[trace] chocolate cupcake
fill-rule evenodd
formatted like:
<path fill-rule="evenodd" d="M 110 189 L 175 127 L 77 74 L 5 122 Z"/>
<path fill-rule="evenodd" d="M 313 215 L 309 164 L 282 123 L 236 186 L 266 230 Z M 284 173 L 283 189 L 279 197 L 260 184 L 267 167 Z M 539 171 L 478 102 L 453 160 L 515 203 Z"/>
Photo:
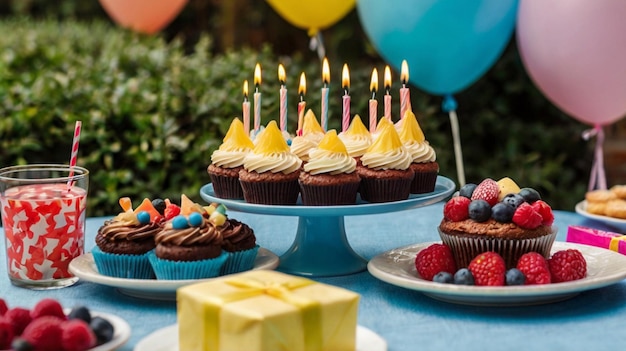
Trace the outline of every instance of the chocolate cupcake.
<path fill-rule="evenodd" d="M 252 151 L 245 156 L 244 163 L 244 169 L 240 171 L 239 177 L 243 192 L 245 201 L 249 203 L 276 205 L 291 205 L 296 203 L 299 193 L 298 179 L 302 162 L 290 149 L 277 126 L 275 121 L 271 121 L 259 136 L 257 143 Z"/>
<path fill-rule="evenodd" d="M 410 153 L 412 160 L 410 167 L 414 172 L 414 178 L 411 186 L 410 193 L 417 194 L 432 192 L 434 191 L 439 170 L 439 166 L 436 160 L 436 154 L 433 148 L 429 144 L 424 135 L 419 125 L 413 112 L 407 111 L 401 122 L 399 137 L 405 147 Z"/>
<path fill-rule="evenodd" d="M 190 200 L 182 194 L 181 205 L 181 213 L 165 223 L 162 230 L 154 236 L 156 248 L 149 256 L 149 260 L 158 279 L 172 280 L 208 278 L 218 276 L 227 256 L 222 250 L 222 237 L 218 229 L 204 209 Z"/>
<path fill-rule="evenodd" d="M 410 191 L 410 187 L 414 177 L 414 172 L 410 169 L 411 159 L 410 155 L 400 140 L 398 134 L 390 122 L 388 125 L 381 127 L 380 134 L 366 152 L 361 158 L 362 165 L 357 167 L 357 172 L 361 179 L 361 185 L 359 190 L 361 197 L 364 201 L 376 203 L 404 200 L 408 198 Z"/>
<path fill-rule="evenodd" d="M 211 158 L 212 163 L 208 166 L 207 170 L 212 182 L 215 195 L 220 198 L 229 199 L 243 199 L 243 192 L 239 180 L 239 171 L 243 169 L 243 160 L 245 156 L 254 146 L 251 140 L 244 131 L 243 123 L 239 119 L 235 118 L 232 122 L 228 131 L 219 148 L 212 153 Z"/>
<path fill-rule="evenodd" d="M 228 254 L 228 258 L 221 270 L 222 275 L 240 272 L 252 269 L 258 252 L 259 246 L 256 242 L 256 238 L 252 229 L 246 224 L 234 219 L 228 219 L 218 228 L 223 238 L 222 249 Z"/>
<path fill-rule="evenodd" d="M 92 251 L 96 266 L 100 274 L 121 278 L 136 279 L 150 279 L 155 277 L 148 259 L 148 254 L 155 248 L 154 237 L 162 228 L 163 222 L 162 214 L 155 209 L 150 200 L 146 199 L 135 211 L 132 210 L 129 198 L 121 198 L 120 203 L 124 211 L 112 219 L 107 221 L 99 228 L 95 239 L 96 245 Z"/>

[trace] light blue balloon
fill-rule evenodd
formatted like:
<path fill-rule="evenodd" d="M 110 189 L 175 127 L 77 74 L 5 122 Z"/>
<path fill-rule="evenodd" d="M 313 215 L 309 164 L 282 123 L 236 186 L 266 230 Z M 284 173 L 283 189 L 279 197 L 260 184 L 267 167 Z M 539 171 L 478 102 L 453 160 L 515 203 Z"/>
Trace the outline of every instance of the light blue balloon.
<path fill-rule="evenodd" d="M 497 60 L 511 38 L 515 24 L 518 4 L 516 0 L 357 0 L 357 10 L 361 23 L 367 35 L 383 58 L 399 72 L 402 60 L 406 59 L 409 67 L 409 81 L 418 87 L 433 94 L 442 95 L 453 94 L 466 88 L 485 73 Z"/>

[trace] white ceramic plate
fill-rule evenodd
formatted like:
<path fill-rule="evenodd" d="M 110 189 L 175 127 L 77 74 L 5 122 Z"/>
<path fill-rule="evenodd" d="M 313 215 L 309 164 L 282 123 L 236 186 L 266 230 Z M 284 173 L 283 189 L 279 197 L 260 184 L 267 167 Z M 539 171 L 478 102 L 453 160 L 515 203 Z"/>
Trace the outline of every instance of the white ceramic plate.
<path fill-rule="evenodd" d="M 83 280 L 99 284 L 117 288 L 123 294 L 135 297 L 158 300 L 175 300 L 176 289 L 186 285 L 212 279 L 214 278 L 191 280 L 168 280 L 146 279 L 129 279 L 113 277 L 100 274 L 97 269 L 91 253 L 87 253 L 74 259 L 70 262 L 69 269 L 71 273 Z M 275 269 L 279 263 L 279 257 L 265 248 L 259 248 L 253 269 Z"/>
<path fill-rule="evenodd" d="M 428 242 L 401 247 L 381 254 L 373 258 L 368 264 L 368 270 L 375 277 L 390 284 L 409 289 L 419 291 L 426 295 L 436 299 L 454 303 L 474 305 L 495 306 L 527 305 L 548 303 L 564 300 L 574 296 L 583 291 L 607 286 L 618 282 L 626 278 L 626 256 L 617 253 L 609 250 L 585 245 L 563 242 L 555 242 L 552 248 L 552 252 L 570 248 L 578 249 L 584 256 L 587 262 L 587 277 L 577 281 L 539 285 L 488 287 L 480 286 L 472 286 L 438 283 L 422 279 L 417 273 L 414 264 L 416 253 L 434 242 Z"/>
<path fill-rule="evenodd" d="M 116 315 L 100 312 L 95 311 L 91 311 L 92 317 L 98 316 L 103 318 L 107 320 L 112 324 L 114 328 L 114 332 L 113 339 L 106 343 L 90 349 L 87 351 L 110 351 L 115 350 L 122 346 L 129 340 L 131 333 L 131 329 L 128 323 L 124 320 Z M 69 313 L 69 309 L 64 312 Z"/>
<path fill-rule="evenodd" d="M 584 200 L 580 202 L 575 206 L 575 211 L 582 216 L 591 219 L 601 222 L 611 227 L 618 229 L 622 233 L 626 233 L 626 220 L 617 218 L 600 215 L 590 213 L 586 211 L 587 202 L 588 201 Z"/>
<path fill-rule="evenodd" d="M 178 326 L 176 324 L 162 328 L 148 335 L 139 341 L 133 351 L 178 351 Z M 387 346 L 386 341 L 377 334 L 369 329 L 361 326 L 357 326 L 357 332 L 356 351 L 387 351 Z"/>

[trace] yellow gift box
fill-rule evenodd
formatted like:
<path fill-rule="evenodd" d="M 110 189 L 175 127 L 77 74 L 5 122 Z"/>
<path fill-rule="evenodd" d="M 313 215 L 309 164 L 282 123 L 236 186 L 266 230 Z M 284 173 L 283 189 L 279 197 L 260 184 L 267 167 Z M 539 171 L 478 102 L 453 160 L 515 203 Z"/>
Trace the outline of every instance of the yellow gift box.
<path fill-rule="evenodd" d="M 187 351 L 351 351 L 355 350 L 358 306 L 360 296 L 352 291 L 313 281 L 309 279 L 267 270 L 257 270 L 221 277 L 205 282 L 185 286 L 177 290 L 177 314 L 179 333 L 179 351 Z"/>

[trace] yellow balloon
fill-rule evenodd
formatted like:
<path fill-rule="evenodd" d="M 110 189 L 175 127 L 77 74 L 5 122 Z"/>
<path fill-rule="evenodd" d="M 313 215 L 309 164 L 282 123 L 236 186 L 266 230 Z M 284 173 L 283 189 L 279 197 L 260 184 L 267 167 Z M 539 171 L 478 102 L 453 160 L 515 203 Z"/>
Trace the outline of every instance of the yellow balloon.
<path fill-rule="evenodd" d="M 329 27 L 342 18 L 355 7 L 356 0 L 267 0 L 268 3 L 285 19 L 295 26 L 308 30 L 309 36 L 315 36 L 319 30 Z"/>

